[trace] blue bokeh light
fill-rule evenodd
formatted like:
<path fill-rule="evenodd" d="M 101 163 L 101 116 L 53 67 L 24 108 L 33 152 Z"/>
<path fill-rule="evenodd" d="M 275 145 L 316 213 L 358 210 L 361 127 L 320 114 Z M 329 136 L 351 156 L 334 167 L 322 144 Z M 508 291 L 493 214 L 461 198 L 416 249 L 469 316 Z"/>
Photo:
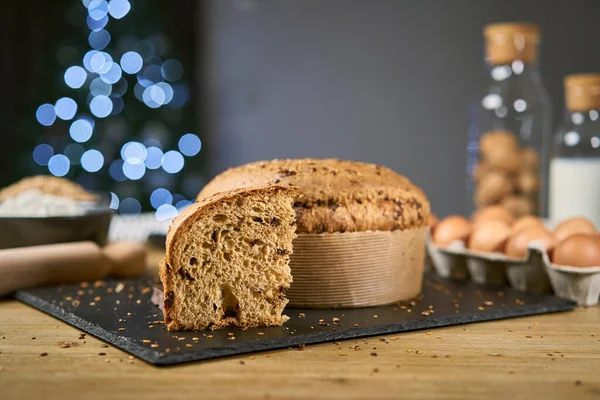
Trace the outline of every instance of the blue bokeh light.
<path fill-rule="evenodd" d="M 108 72 L 112 66 L 113 62 L 112 58 L 107 52 L 98 51 L 93 54 L 89 60 L 89 65 L 92 72 L 100 74 L 104 74 Z M 84 67 L 85 65 L 85 56 L 84 58 Z"/>
<path fill-rule="evenodd" d="M 94 149 L 90 149 L 83 153 L 80 161 L 83 168 L 84 169 L 89 172 L 97 172 L 103 167 L 104 163 L 104 159 L 103 155 L 99 151 Z"/>
<path fill-rule="evenodd" d="M 141 213 L 141 205 L 139 201 L 134 198 L 129 197 L 124 199 L 120 202 L 119 208 L 119 212 L 121 215 L 136 216 Z"/>
<path fill-rule="evenodd" d="M 165 204 L 171 204 L 173 200 L 173 196 L 167 189 L 163 188 L 158 188 L 153 191 L 150 196 L 150 202 L 153 208 L 157 209 L 161 206 Z"/>
<path fill-rule="evenodd" d="M 165 95 L 165 99 L 163 104 L 166 104 L 170 103 L 173 98 L 173 90 L 171 86 L 167 83 L 163 82 L 158 82 L 155 86 L 159 88 L 163 91 Z"/>
<path fill-rule="evenodd" d="M 123 170 L 124 161 L 120 159 L 118 159 L 113 161 L 109 167 L 109 174 L 111 178 L 118 182 L 121 182 L 126 180 L 128 178 L 124 175 Z"/>
<path fill-rule="evenodd" d="M 200 152 L 201 148 L 201 142 L 200 138 L 196 135 L 191 133 L 189 133 L 182 136 L 179 141 L 178 144 L 179 151 L 186 156 L 194 156 Z"/>
<path fill-rule="evenodd" d="M 179 108 L 186 104 L 189 97 L 188 90 L 185 85 L 172 85 L 173 93 L 173 98 L 169 105 L 174 108 Z"/>
<path fill-rule="evenodd" d="M 101 74 L 100 77 L 103 81 L 110 84 L 114 84 L 116 83 L 121 79 L 122 75 L 122 71 L 118 63 L 112 62 L 109 69 L 106 73 Z"/>
<path fill-rule="evenodd" d="M 164 93 L 161 88 L 157 88 L 153 85 L 146 88 L 142 95 L 142 99 L 145 105 L 151 108 L 157 108 L 161 106 L 164 101 L 165 97 Z M 161 103 L 156 102 L 154 99 L 161 101 Z M 154 96 L 153 93 L 153 89 L 155 89 Z"/>
<path fill-rule="evenodd" d="M 65 176 L 69 172 L 70 166 L 70 162 L 68 158 L 64 155 L 60 154 L 56 154 L 49 159 L 48 163 L 48 167 L 49 171 L 52 175 L 60 177 Z"/>
<path fill-rule="evenodd" d="M 108 96 L 112 93 L 112 85 L 108 83 L 99 77 L 95 77 L 90 83 L 89 88 L 91 96 L 97 96 L 101 95 Z"/>
<path fill-rule="evenodd" d="M 168 173 L 173 174 L 177 173 L 183 169 L 184 163 L 184 158 L 180 152 L 172 150 L 167 152 L 163 155 L 162 166 L 163 170 Z"/>
<path fill-rule="evenodd" d="M 73 140 L 80 143 L 84 143 L 90 139 L 93 133 L 93 126 L 91 122 L 86 119 L 80 118 L 71 123 L 69 130 L 70 135 Z"/>
<path fill-rule="evenodd" d="M 161 67 L 157 65 L 151 65 L 147 67 L 143 71 L 142 75 L 143 79 L 149 80 L 153 83 L 157 83 L 163 81 L 163 78 L 161 72 Z"/>
<path fill-rule="evenodd" d="M 93 31 L 98 31 L 104 28 L 107 24 L 109 19 L 108 15 L 106 15 L 102 18 L 99 20 L 95 20 L 91 17 L 88 15 L 86 18 L 86 23 L 89 29 Z"/>
<path fill-rule="evenodd" d="M 83 67 L 77 66 L 71 66 L 65 71 L 64 78 L 65 83 L 71 88 L 76 89 L 80 88 L 85 82 L 87 78 L 87 73 Z"/>
<path fill-rule="evenodd" d="M 56 112 L 54 106 L 48 103 L 40 105 L 36 111 L 36 118 L 38 122 L 42 125 L 47 126 L 51 126 L 56 119 Z"/>
<path fill-rule="evenodd" d="M 195 204 L 191 201 L 187 200 L 183 199 L 185 200 L 179 200 L 181 201 L 177 202 L 175 206 L 178 211 L 179 212 L 183 211 L 186 208 L 193 204 Z"/>
<path fill-rule="evenodd" d="M 113 107 L 112 102 L 108 96 L 100 95 L 93 98 L 90 103 L 90 110 L 95 117 L 102 118 L 107 117 L 111 112 Z"/>
<path fill-rule="evenodd" d="M 177 209 L 172 205 L 170 204 L 162 204 L 156 211 L 155 216 L 156 220 L 161 221 L 169 220 L 174 218 L 177 217 L 178 213 Z"/>
<path fill-rule="evenodd" d="M 115 193 L 111 192 L 110 191 L 111 198 L 109 208 L 113 209 L 115 210 L 119 208 L 119 202 L 120 204 L 119 198 Z"/>
<path fill-rule="evenodd" d="M 111 112 L 111 115 L 116 115 L 120 114 L 123 110 L 124 106 L 124 102 L 122 98 L 118 96 L 110 96 L 111 100 L 113 104 L 113 108 Z"/>
<path fill-rule="evenodd" d="M 123 173 L 128 179 L 133 180 L 137 180 L 141 179 L 144 175 L 146 171 L 145 165 L 143 163 L 139 164 L 132 164 L 128 162 L 124 162 L 123 167 Z"/>
<path fill-rule="evenodd" d="M 90 17 L 94 20 L 98 21 L 107 16 L 108 12 L 108 3 L 104 0 L 92 0 L 88 5 L 88 12 Z"/>
<path fill-rule="evenodd" d="M 34 162 L 39 165 L 44 166 L 48 165 L 49 160 L 54 154 L 54 150 L 52 146 L 48 144 L 39 144 L 34 148 L 33 153 L 33 158 Z"/>
<path fill-rule="evenodd" d="M 108 9 L 111 16 L 116 19 L 120 19 L 127 15 L 131 8 L 131 5 L 128 0 L 111 0 Z"/>
<path fill-rule="evenodd" d="M 89 32 L 88 41 L 91 47 L 96 50 L 101 50 L 105 48 L 110 43 L 111 37 L 110 33 L 102 28 L 101 30 Z"/>
<path fill-rule="evenodd" d="M 112 90 L 114 95 L 121 96 L 123 96 L 126 92 L 128 88 L 128 84 L 126 79 L 124 78 L 126 77 L 122 77 L 118 82 L 114 84 Z"/>
<path fill-rule="evenodd" d="M 121 156 L 124 161 L 131 164 L 142 164 L 146 158 L 147 154 L 146 147 L 141 143 L 132 141 L 127 143 L 122 146 L 121 151 Z"/>
<path fill-rule="evenodd" d="M 54 107 L 55 109 L 56 116 L 63 120 L 71 120 L 75 115 L 77 111 L 77 106 L 76 102 L 72 99 L 67 97 L 64 97 L 58 100 L 57 100 Z"/>
<path fill-rule="evenodd" d="M 152 146 L 147 148 L 146 153 L 146 158 L 144 162 L 147 168 L 152 170 L 160 168 L 162 166 L 162 162 L 163 154 L 162 150 L 156 147 Z"/>
<path fill-rule="evenodd" d="M 87 52 L 86 53 L 83 58 L 83 64 L 85 68 L 86 69 L 90 72 L 95 72 L 92 67 L 91 65 L 91 61 L 92 57 L 99 53 L 97 50 L 91 50 Z"/>
<path fill-rule="evenodd" d="M 143 60 L 139 53 L 132 51 L 127 51 L 121 58 L 120 65 L 124 72 L 128 74 L 134 74 L 138 73 L 141 69 L 143 65 Z"/>
<path fill-rule="evenodd" d="M 161 73 L 164 79 L 172 82 L 177 81 L 182 78 L 183 72 L 183 65 L 177 60 L 173 59 L 169 59 L 164 62 L 161 67 Z"/>

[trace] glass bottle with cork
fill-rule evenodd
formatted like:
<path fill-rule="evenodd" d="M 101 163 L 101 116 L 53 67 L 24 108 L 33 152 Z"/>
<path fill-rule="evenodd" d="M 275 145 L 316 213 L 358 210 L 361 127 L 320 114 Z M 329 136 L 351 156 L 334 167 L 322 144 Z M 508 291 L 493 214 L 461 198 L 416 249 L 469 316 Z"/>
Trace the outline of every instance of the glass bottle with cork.
<path fill-rule="evenodd" d="M 551 137 L 551 106 L 548 94 L 541 80 L 537 62 L 540 33 L 538 26 L 525 23 L 499 23 L 485 26 L 484 35 L 486 46 L 486 64 L 488 75 L 488 86 L 474 117 L 473 124 L 469 130 L 467 170 L 468 177 L 467 188 L 469 214 L 477 209 L 493 205 L 501 205 L 517 217 L 529 214 L 545 216 L 547 196 L 545 186 Z"/>
<path fill-rule="evenodd" d="M 585 216 L 592 220 L 600 228 L 600 121 L 599 117 L 600 107 L 600 74 L 579 74 L 567 76 L 564 81 L 566 110 L 566 120 L 563 126 L 559 128 L 554 138 L 550 168 L 550 181 L 549 214 L 551 221 L 556 222 L 575 216 Z"/>

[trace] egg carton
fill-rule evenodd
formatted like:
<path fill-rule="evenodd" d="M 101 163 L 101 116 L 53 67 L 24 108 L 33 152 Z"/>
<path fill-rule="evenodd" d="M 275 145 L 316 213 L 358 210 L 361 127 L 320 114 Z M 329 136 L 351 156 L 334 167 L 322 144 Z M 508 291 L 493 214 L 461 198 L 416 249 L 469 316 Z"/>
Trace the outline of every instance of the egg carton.
<path fill-rule="evenodd" d="M 512 288 L 521 291 L 540 294 L 553 292 L 559 297 L 567 298 L 575 301 L 581 306 L 592 306 L 597 304 L 600 296 L 600 266 L 583 268 L 579 267 L 555 265 L 551 262 L 547 252 L 541 243 L 534 241 L 529 244 L 527 257 L 523 259 L 516 259 L 508 257 L 502 253 L 484 253 L 471 251 L 460 241 L 453 242 L 448 246 L 443 248 L 436 246 L 428 235 L 427 242 L 427 251 L 432 262 L 433 268 L 441 277 L 461 280 L 470 279 L 479 284 L 498 285 L 509 283 Z"/>

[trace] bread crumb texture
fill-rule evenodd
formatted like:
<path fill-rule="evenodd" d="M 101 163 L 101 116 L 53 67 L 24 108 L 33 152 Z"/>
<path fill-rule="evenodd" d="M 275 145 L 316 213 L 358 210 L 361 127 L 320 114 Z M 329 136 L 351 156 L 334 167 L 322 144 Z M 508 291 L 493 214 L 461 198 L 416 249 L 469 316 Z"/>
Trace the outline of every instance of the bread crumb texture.
<path fill-rule="evenodd" d="M 232 168 L 222 173 L 209 182 L 198 195 L 198 200 L 207 197 L 217 192 L 242 187 L 250 187 L 272 184 L 298 187 L 298 194 L 294 203 L 299 233 L 350 232 L 377 230 L 388 231 L 398 229 L 402 230 L 426 226 L 430 211 L 430 205 L 423 191 L 412 183 L 405 177 L 385 167 L 367 163 L 332 159 L 290 159 L 286 160 L 260 161 Z"/>
<path fill-rule="evenodd" d="M 249 327 L 281 325 L 288 318 L 281 313 L 287 303 L 286 292 L 292 281 L 289 264 L 293 240 L 296 236 L 295 215 L 292 205 L 297 193 L 294 187 L 276 185 L 234 190 L 215 194 L 202 200 L 187 208 L 173 222 L 167 235 L 166 254 L 160 265 L 160 275 L 164 288 L 164 307 L 165 323 L 170 331 L 185 330 L 198 330 L 228 326 Z"/>

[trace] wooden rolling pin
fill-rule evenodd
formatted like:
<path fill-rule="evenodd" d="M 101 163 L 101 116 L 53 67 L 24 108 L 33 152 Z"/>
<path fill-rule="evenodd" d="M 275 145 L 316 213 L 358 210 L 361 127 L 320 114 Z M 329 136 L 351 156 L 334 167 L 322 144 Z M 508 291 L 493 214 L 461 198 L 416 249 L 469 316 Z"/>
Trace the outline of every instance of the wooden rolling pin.
<path fill-rule="evenodd" d="M 0 250 L 0 297 L 8 295 L 17 290 L 27 288 L 64 283 L 76 283 L 84 281 L 94 281 L 109 276 L 120 278 L 132 278 L 140 275 L 146 270 L 146 249 L 144 245 L 136 242 L 118 242 L 101 248 L 95 243 L 86 241 Z"/>

